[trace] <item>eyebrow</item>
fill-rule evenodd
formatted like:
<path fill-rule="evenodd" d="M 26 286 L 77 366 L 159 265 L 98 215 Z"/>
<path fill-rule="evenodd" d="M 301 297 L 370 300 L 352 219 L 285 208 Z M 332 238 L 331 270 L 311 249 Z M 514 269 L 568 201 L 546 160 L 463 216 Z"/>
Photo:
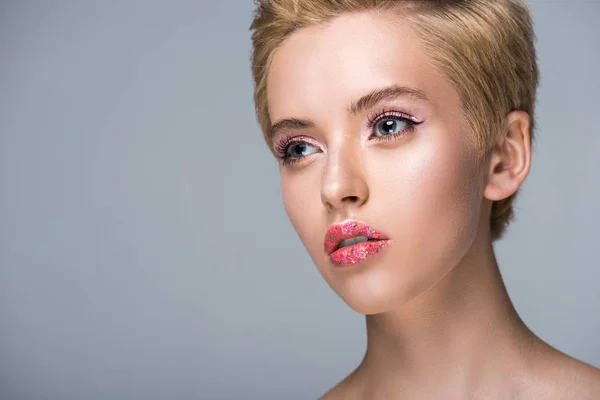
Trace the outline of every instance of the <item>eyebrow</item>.
<path fill-rule="evenodd" d="M 289 119 L 284 119 L 272 125 L 270 129 L 270 135 L 271 141 L 275 137 L 278 132 L 287 129 L 306 129 L 314 127 L 314 123 L 310 121 L 296 118 L 287 118 Z"/>
<path fill-rule="evenodd" d="M 376 89 L 362 97 L 358 100 L 350 104 L 347 109 L 351 115 L 356 115 L 363 111 L 376 105 L 382 101 L 404 96 L 427 102 L 428 100 L 424 92 L 421 90 L 403 86 L 392 85 L 381 89 Z"/>
<path fill-rule="evenodd" d="M 412 88 L 404 86 L 393 85 L 379 89 L 376 89 L 360 98 L 356 101 L 351 102 L 347 109 L 348 113 L 352 115 L 356 115 L 367 109 L 373 107 L 383 101 L 404 96 L 427 102 L 427 97 L 422 90 Z M 308 120 L 293 118 L 288 118 L 279 121 L 271 126 L 270 131 L 270 137 L 272 140 L 279 131 L 287 129 L 306 129 L 314 127 L 314 123 Z"/>

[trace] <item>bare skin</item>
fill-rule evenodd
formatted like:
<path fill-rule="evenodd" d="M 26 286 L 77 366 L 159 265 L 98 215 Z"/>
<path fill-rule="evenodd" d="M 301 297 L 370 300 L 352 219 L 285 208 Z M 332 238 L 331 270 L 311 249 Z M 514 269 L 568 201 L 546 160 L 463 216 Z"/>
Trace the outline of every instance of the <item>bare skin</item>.
<path fill-rule="evenodd" d="M 341 382 L 320 398 L 322 400 L 403 399 L 600 399 L 600 371 L 557 350 L 534 335 L 519 318 L 509 299 L 494 260 L 482 261 L 468 265 L 473 271 L 453 271 L 421 298 L 414 301 L 422 306 L 433 299 L 425 299 L 440 288 L 453 303 L 451 307 L 431 307 L 433 315 L 406 317 L 402 319 L 388 313 L 367 316 L 368 345 L 366 354 L 360 365 Z M 485 257 L 494 255 L 490 249 L 482 253 Z M 463 286 L 455 281 L 469 279 Z M 462 293 L 450 293 L 461 287 Z"/>
<path fill-rule="evenodd" d="M 332 289 L 353 309 L 366 315 L 368 337 L 366 354 L 358 367 L 320 399 L 600 399 L 600 371 L 549 346 L 528 329 L 514 309 L 501 278 L 490 237 L 489 224 L 492 201 L 504 199 L 517 191 L 529 173 L 531 159 L 529 115 L 519 111 L 509 113 L 494 152 L 486 159 L 479 158 L 468 137 L 457 91 L 441 73 L 432 67 L 414 32 L 400 17 L 366 12 L 340 16 L 327 25 L 303 28 L 288 37 L 274 55 L 269 71 L 267 96 L 272 123 L 295 117 L 310 123 L 290 125 L 275 133 L 274 145 L 297 158 L 293 164 L 280 163 L 281 186 L 286 213 L 317 268 Z M 350 219 L 361 220 L 384 232 L 390 239 L 390 246 L 369 260 L 347 268 L 334 267 L 323 249 L 323 238 L 329 226 Z M 393 86 L 414 88 L 425 96 L 394 95 L 352 114 L 347 106 L 370 92 Z M 380 141 L 380 124 L 368 125 L 375 116 L 381 121 L 394 121 L 403 135 Z M 413 131 L 399 113 L 418 123 Z M 288 152 L 293 143 L 302 145 Z"/>

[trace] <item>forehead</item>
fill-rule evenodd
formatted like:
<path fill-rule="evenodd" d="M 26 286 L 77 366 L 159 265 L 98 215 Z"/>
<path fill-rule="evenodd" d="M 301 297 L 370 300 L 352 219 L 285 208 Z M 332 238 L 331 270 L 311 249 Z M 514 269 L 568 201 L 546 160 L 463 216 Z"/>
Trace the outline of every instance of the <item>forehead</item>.
<path fill-rule="evenodd" d="M 413 28 L 398 15 L 369 11 L 342 15 L 324 25 L 302 28 L 286 38 L 274 54 L 267 78 L 267 99 L 271 121 L 286 117 L 308 117 L 316 119 L 320 116 L 331 116 L 337 113 L 344 113 L 350 102 L 377 88 L 393 85 L 407 86 L 424 91 L 434 104 L 437 92 L 452 90 L 447 82 L 431 65 Z"/>

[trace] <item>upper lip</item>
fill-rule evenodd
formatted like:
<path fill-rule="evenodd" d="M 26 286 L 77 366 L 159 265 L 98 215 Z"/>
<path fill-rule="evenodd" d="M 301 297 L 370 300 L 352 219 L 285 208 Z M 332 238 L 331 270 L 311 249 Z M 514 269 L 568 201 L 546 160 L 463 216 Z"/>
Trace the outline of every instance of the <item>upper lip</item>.
<path fill-rule="evenodd" d="M 344 240 L 360 236 L 365 236 L 370 239 L 384 240 L 388 238 L 383 234 L 374 229 L 374 228 L 366 223 L 359 221 L 349 220 L 342 223 L 332 225 L 327 232 L 324 239 L 324 250 L 328 255 L 338 249 L 340 243 Z"/>

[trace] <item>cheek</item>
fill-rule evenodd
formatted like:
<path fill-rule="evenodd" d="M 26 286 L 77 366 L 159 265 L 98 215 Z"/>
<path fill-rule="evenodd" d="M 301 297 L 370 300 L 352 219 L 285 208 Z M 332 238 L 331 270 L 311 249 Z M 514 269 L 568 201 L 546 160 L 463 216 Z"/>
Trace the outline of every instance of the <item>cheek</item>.
<path fill-rule="evenodd" d="M 299 173 L 295 172 L 283 171 L 280 174 L 280 182 L 283 202 L 285 210 L 294 229 L 307 250 L 311 256 L 320 250 L 322 251 L 322 238 L 315 233 L 320 231 L 321 227 L 319 225 L 322 205 L 320 199 L 320 190 L 318 177 L 305 172 Z"/>
<path fill-rule="evenodd" d="M 382 267 L 371 269 L 336 285 L 341 295 L 354 309 L 367 314 L 391 309 L 415 297 L 433 285 L 460 262 L 470 247 L 478 231 L 481 196 L 475 153 L 467 147 L 432 136 L 415 146 L 406 147 L 406 151 L 390 153 L 389 157 L 373 158 L 369 165 L 370 187 L 373 207 L 384 222 L 381 226 L 393 239 L 391 250 L 380 261 Z"/>
<path fill-rule="evenodd" d="M 382 165 L 377 170 L 389 172 L 379 175 L 382 209 L 387 211 L 386 219 L 400 240 L 394 242 L 403 265 L 418 267 L 419 273 L 427 274 L 456 265 L 470 246 L 477 232 L 482 196 L 478 168 L 474 151 L 467 144 L 439 138 L 457 137 L 444 132 L 410 149 L 393 165 Z"/>

